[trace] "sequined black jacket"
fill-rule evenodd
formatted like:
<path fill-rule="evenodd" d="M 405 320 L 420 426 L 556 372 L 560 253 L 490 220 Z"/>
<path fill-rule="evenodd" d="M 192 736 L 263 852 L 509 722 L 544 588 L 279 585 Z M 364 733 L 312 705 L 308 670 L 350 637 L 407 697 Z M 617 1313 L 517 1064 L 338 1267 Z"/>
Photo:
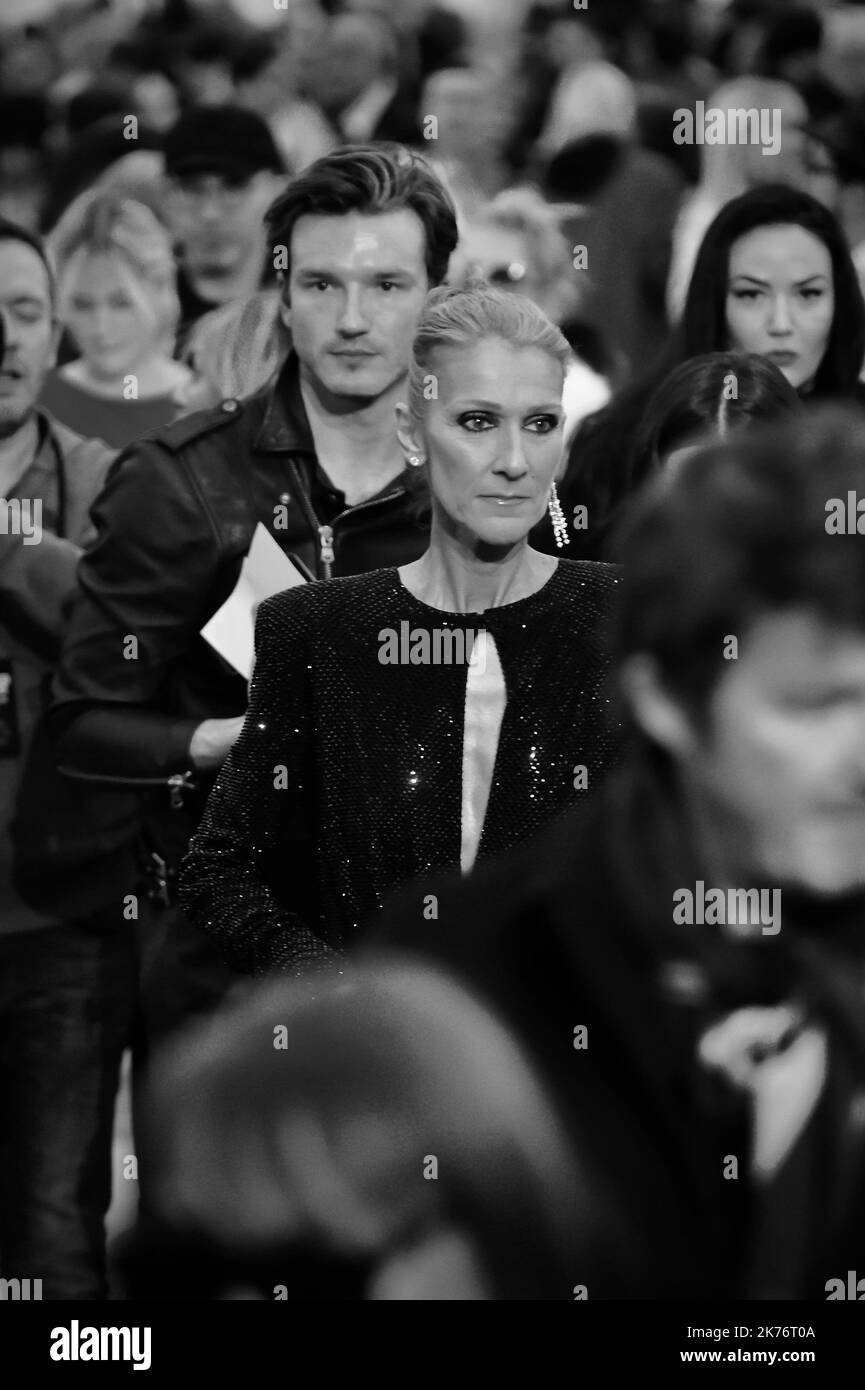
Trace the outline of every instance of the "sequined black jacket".
<path fill-rule="evenodd" d="M 189 918 L 218 938 L 227 960 L 236 968 L 258 974 L 276 968 L 300 972 L 350 946 L 362 922 L 399 883 L 460 861 L 465 665 L 384 665 L 380 659 L 383 633 L 409 621 L 412 631 L 486 627 L 495 641 L 505 678 L 507 699 L 478 859 L 507 850 L 523 841 L 560 809 L 592 791 L 615 756 L 619 738 L 609 711 L 608 625 L 619 577 L 614 566 L 562 560 L 551 578 L 535 595 L 481 614 L 452 615 L 430 608 L 405 590 L 395 569 L 293 589 L 260 605 L 256 634 L 257 657 L 245 726 L 219 775 L 180 875 L 180 897 Z"/>

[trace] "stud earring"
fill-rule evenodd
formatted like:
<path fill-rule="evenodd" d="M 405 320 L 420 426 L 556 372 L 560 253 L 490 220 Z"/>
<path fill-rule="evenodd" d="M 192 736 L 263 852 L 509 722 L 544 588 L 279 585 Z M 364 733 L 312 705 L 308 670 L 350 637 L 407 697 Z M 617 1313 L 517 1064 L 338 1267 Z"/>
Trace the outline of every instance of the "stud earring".
<path fill-rule="evenodd" d="M 548 502 L 548 507 L 557 547 L 561 548 L 564 544 L 570 544 L 566 519 L 559 500 L 555 483 L 554 481 L 551 486 Z"/>
<path fill-rule="evenodd" d="M 416 455 L 410 455 L 407 460 L 408 465 L 414 468 L 418 468 L 423 466 L 424 460 L 423 458 Z"/>

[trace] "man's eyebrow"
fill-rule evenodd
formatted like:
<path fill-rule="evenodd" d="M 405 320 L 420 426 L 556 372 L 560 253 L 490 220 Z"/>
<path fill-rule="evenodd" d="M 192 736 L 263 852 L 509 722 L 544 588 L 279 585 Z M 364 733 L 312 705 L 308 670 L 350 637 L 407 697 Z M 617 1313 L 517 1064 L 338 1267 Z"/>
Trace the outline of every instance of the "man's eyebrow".
<path fill-rule="evenodd" d="M 380 268 L 371 268 L 359 272 L 367 278 L 384 279 L 415 279 L 415 272 L 404 267 L 396 269 Z M 299 277 L 306 277 L 319 279 L 340 278 L 345 274 L 352 274 L 334 268 L 324 269 L 313 266 L 297 265 L 295 269 L 295 275 Z"/>

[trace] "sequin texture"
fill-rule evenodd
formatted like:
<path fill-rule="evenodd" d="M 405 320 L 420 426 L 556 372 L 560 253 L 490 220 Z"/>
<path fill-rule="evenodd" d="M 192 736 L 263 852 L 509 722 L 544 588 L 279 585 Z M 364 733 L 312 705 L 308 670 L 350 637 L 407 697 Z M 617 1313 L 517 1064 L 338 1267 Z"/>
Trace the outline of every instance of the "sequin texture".
<path fill-rule="evenodd" d="M 598 563 L 561 560 L 549 581 L 533 596 L 477 614 L 439 613 L 409 594 L 394 568 L 294 588 L 260 604 L 256 629 L 256 661 L 245 725 L 216 782 L 180 874 L 181 899 L 191 920 L 217 938 L 229 963 L 256 974 L 278 969 L 298 974 L 343 954 L 394 887 L 460 862 L 463 732 L 467 668 L 466 664 L 382 664 L 381 633 L 409 622 L 412 633 L 463 627 L 492 633 L 504 673 L 507 697 L 477 861 L 508 850 L 524 841 L 559 811 L 586 795 L 576 769 L 585 766 L 590 792 L 617 755 L 619 735 L 610 713 L 609 624 L 618 582 L 618 569 Z"/>

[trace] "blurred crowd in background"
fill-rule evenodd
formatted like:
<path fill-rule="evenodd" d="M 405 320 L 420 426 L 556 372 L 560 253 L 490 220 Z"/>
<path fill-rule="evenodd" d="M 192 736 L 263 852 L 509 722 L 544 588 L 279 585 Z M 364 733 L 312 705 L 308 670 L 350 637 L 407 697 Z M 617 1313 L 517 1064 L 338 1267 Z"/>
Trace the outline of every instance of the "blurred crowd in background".
<path fill-rule="evenodd" d="M 419 147 L 442 176 L 457 202 L 462 234 L 456 276 L 472 267 L 533 296 L 567 330 L 585 370 L 571 386 L 573 415 L 588 414 L 613 389 L 660 354 L 681 311 L 697 246 L 723 203 L 760 182 L 782 182 L 811 191 L 839 218 L 858 265 L 865 259 L 865 14 L 858 6 L 804 6 L 749 0 L 724 5 L 693 0 L 610 0 L 580 8 L 563 3 L 331 3 L 301 0 L 272 3 L 110 3 L 94 4 L 59 4 L 0 27 L 0 213 L 48 236 L 64 272 L 81 239 L 82 200 L 97 189 L 118 191 L 144 205 L 120 231 L 128 271 L 147 297 L 172 279 L 172 255 L 180 257 L 180 303 L 158 319 L 161 339 L 188 360 L 191 327 L 208 308 L 245 298 L 274 279 L 261 243 L 261 214 L 281 181 L 344 141 L 395 140 Z M 220 326 L 207 325 L 195 347 L 201 375 L 197 387 L 183 371 L 164 369 L 138 393 L 153 400 L 125 413 L 138 429 L 166 416 L 168 398 L 197 406 L 216 394 L 260 384 L 279 350 L 255 317 L 246 326 L 257 352 L 251 378 L 237 380 Z M 779 110 L 784 127 L 780 151 L 768 157 L 754 144 L 715 145 L 674 142 L 674 112 L 700 101 L 711 107 Z M 78 307 L 93 297 L 66 278 L 63 319 L 87 377 L 89 334 Z M 74 411 L 72 375 L 52 384 L 48 400 L 59 412 Z M 142 331 L 140 302 L 128 325 L 142 337 L 141 357 L 152 356 L 155 327 Z M 233 107 L 229 123 L 194 115 L 200 105 Z M 104 409 L 89 431 L 121 443 Z M 131 348 L 116 372 L 136 366 Z"/>
<path fill-rule="evenodd" d="M 0 498 L 38 498 L 43 535 L 34 555 L 7 524 L 0 539 L 0 811 L 0 1131 L 0 1258 L 4 1277 L 45 1277 L 47 1298 L 108 1296 L 104 1237 L 118 1068 L 134 1048 L 136 1107 L 143 1106 L 152 1051 L 183 1023 L 221 1007 L 236 983 L 201 959 L 178 895 L 178 872 L 193 841 L 185 904 L 193 927 L 222 932 L 242 971 L 290 963 L 299 975 L 170 1056 L 150 1094 L 150 1129 L 122 1130 L 112 1178 L 135 1147 L 150 1200 L 122 1278 L 112 1265 L 111 1293 L 182 1298 L 206 1281 L 213 1296 L 436 1298 L 567 1298 L 586 1281 L 609 1297 L 662 1296 L 807 1297 L 858 1257 L 865 1031 L 846 977 L 861 966 L 863 740 L 813 690 L 837 612 L 862 646 L 861 548 L 827 548 L 815 467 L 828 450 L 839 497 L 863 483 L 859 407 L 865 399 L 865 6 L 761 0 L 75 0 L 20 0 L 0 15 Z M 431 352 L 464 352 L 443 382 L 488 360 L 517 395 L 539 358 L 563 401 L 560 467 L 515 545 L 535 580 L 556 572 L 553 557 L 596 562 L 560 581 L 580 588 L 500 642 L 505 657 L 545 654 L 539 714 L 575 727 L 577 703 L 600 774 L 612 762 L 601 629 L 619 579 L 609 560 L 635 564 L 623 640 L 641 752 L 629 768 L 659 799 L 613 807 L 611 841 L 635 851 L 608 873 L 585 939 L 564 940 L 562 903 L 592 901 L 584 879 L 537 889 L 527 863 L 462 906 L 470 980 L 512 1027 L 435 969 L 362 963 L 349 984 L 309 995 L 301 968 L 338 952 L 309 904 L 331 871 L 329 908 L 351 936 L 367 907 L 411 877 L 399 871 L 368 892 L 388 832 L 415 870 L 454 867 L 460 856 L 427 854 L 408 812 L 343 856 L 327 848 L 368 832 L 339 811 L 324 757 L 318 840 L 297 812 L 287 899 L 312 862 L 303 929 L 259 941 L 263 816 L 233 884 L 219 880 L 232 827 L 271 803 L 229 768 L 250 759 L 245 678 L 206 650 L 200 632 L 231 592 L 258 520 L 312 580 L 363 579 L 426 554 L 409 486 L 425 450 L 394 430 L 394 405 Z M 701 943 L 686 964 L 644 935 L 643 902 L 669 908 L 668 883 L 653 897 L 679 812 L 703 852 L 692 802 L 669 810 L 651 776 L 665 760 L 713 804 L 735 804 L 760 873 L 797 884 L 805 939 L 825 896 L 832 898 L 834 965 L 795 941 L 781 971 Z M 763 1209 L 719 1203 L 708 1169 L 735 1139 L 743 1115 L 693 1072 L 695 1048 L 731 1010 L 749 1023 L 760 1016 L 756 1052 L 793 1058 L 794 1113 L 777 1145 L 759 1125 L 752 1166 Z M 304 216 L 335 265 L 362 220 L 392 227 L 396 277 L 373 236 L 370 265 L 405 294 L 357 326 L 285 293 L 286 246 L 302 261 Z M 721 623 L 709 577 L 742 626 L 817 594 L 813 625 L 760 633 L 757 676 L 713 749 L 701 743 L 718 669 L 701 656 L 707 623 Z M 674 139 L 680 114 L 705 109 L 771 113 L 779 141 Z M 556 806 L 550 771 L 505 789 L 498 848 L 518 846 Z M 369 333 L 382 380 L 358 402 L 320 343 Z M 686 465 L 707 432 L 739 438 L 766 420 L 787 427 L 774 450 L 709 455 L 704 478 Z M 585 1119 L 574 1102 L 561 1053 L 589 1014 L 610 1050 L 591 1048 Z M 445 1130 L 450 1168 L 441 1188 L 405 1182 L 403 1162 L 432 1158 Z M 523 941 L 542 923 L 527 962 L 485 914 L 515 904 Z M 668 490 L 614 546 L 622 517 L 645 484 L 662 475 Z M 794 450 L 812 404 L 848 406 L 848 416 Z M 475 337 L 444 300 L 422 307 L 438 282 L 467 291 Z M 631 945 L 606 954 L 607 891 Z M 818 1250 L 830 1190 L 844 1238 Z M 862 651 L 841 672 L 861 719 Z M 335 704 L 309 744 L 316 752 L 343 728 Z M 813 1176 L 837 1135 L 838 1188 Z M 836 1029 L 843 1066 L 826 1065 L 822 1040 Z M 644 951 L 665 981 L 649 1005 Z M 144 660 L 122 660 L 121 640 L 141 640 Z M 140 899 L 134 951 L 124 905 Z M 807 704 L 811 742 L 790 732 Z M 789 498 L 793 546 L 777 521 Z"/>

